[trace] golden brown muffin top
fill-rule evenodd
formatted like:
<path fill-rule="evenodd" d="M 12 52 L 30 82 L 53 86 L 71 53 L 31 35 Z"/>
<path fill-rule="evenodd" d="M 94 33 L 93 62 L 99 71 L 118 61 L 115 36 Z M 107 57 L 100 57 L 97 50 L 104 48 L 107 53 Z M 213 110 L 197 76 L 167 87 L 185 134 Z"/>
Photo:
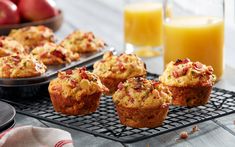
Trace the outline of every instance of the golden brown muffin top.
<path fill-rule="evenodd" d="M 31 55 L 12 55 L 8 56 L 0 58 L 0 78 L 20 78 L 33 77 L 38 76 L 46 72 L 46 66 Z"/>
<path fill-rule="evenodd" d="M 40 25 L 41 26 L 30 26 L 18 29 L 14 29 L 10 32 L 9 36 L 21 43 L 25 48 L 26 50 L 27 48 L 28 53 L 33 49 L 38 46 L 45 44 L 47 42 L 55 42 L 55 38 L 54 34 L 52 30 L 44 26 Z"/>
<path fill-rule="evenodd" d="M 93 52 L 101 50 L 105 45 L 104 41 L 96 37 L 95 36 L 92 32 L 83 32 L 79 30 L 76 30 L 65 38 L 60 44 L 62 46 L 66 48 L 66 49 L 70 49 L 71 51 L 80 53 Z"/>
<path fill-rule="evenodd" d="M 102 91 L 107 91 L 107 89 L 101 82 L 98 76 L 88 71 L 87 71 L 85 67 L 81 67 L 83 68 L 77 68 L 73 70 L 68 70 L 63 72 L 59 72 L 58 75 L 58 77 L 50 82 L 49 88 L 49 92 L 55 92 L 61 94 L 66 98 L 70 98 L 75 99 L 79 101 L 80 100 L 82 96 L 91 95 L 97 93 L 104 92 Z"/>
<path fill-rule="evenodd" d="M 136 78 L 131 78 L 126 81 L 126 82 L 118 84 L 118 90 L 114 93 L 113 98 L 114 103 L 117 105 L 122 106 L 128 108 L 155 108 L 167 106 L 171 103 L 172 97 L 171 92 L 165 87 L 160 83 L 152 80 L 148 80 L 144 78 L 140 77 Z"/>
<path fill-rule="evenodd" d="M 116 78 L 125 79 L 133 77 L 144 76 L 146 75 L 146 67 L 144 62 L 138 57 L 134 54 L 124 54 L 124 53 L 118 56 L 113 55 L 113 53 L 111 52 L 106 52 L 104 55 L 102 60 L 98 61 L 94 64 L 94 68 L 93 73 L 94 73 L 101 77 L 108 78 L 106 77 L 112 78 Z"/>
<path fill-rule="evenodd" d="M 23 46 L 21 45 L 23 44 L 21 44 L 15 40 L 13 40 L 13 38 L 5 36 L 0 36 L 0 57 L 9 56 L 9 55 L 18 54 L 25 54 L 25 50 Z"/>
<path fill-rule="evenodd" d="M 33 55 L 40 60 L 45 64 L 47 65 L 58 64 L 70 63 L 72 61 L 79 60 L 79 55 L 78 53 L 74 53 L 71 51 L 55 44 L 53 43 L 45 43 L 43 46 L 39 46 L 32 50 L 31 53 Z"/>
<path fill-rule="evenodd" d="M 176 62 L 171 61 L 166 67 L 165 71 L 163 72 L 162 76 L 159 77 L 159 80 L 163 83 L 169 86 L 180 86 L 180 87 L 200 85 L 203 86 L 209 86 L 213 85 L 216 79 L 215 75 L 213 73 L 213 69 L 211 66 L 207 66 L 199 62 L 191 62 L 188 58 L 181 60 L 174 61 Z"/>

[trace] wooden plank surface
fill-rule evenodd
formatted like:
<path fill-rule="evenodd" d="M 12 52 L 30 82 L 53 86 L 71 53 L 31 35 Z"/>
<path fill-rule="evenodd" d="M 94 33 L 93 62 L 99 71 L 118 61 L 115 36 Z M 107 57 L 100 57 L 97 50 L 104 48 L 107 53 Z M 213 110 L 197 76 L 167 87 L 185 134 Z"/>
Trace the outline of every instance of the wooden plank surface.
<path fill-rule="evenodd" d="M 104 39 L 108 44 L 114 46 L 119 52 L 123 52 L 123 35 L 122 24 L 123 24 L 121 8 L 122 4 L 114 3 L 110 2 L 106 3 L 105 0 L 57 0 L 58 6 L 63 10 L 65 19 L 62 27 L 56 34 L 59 40 L 63 39 L 67 35 L 77 28 L 84 30 L 92 31 L 93 32 Z M 176 142 L 175 140 L 178 136 L 180 132 L 185 130 L 190 131 L 192 126 L 185 128 L 169 133 L 155 137 L 139 142 L 132 144 L 128 144 L 128 146 L 144 147 L 147 146 L 153 147 L 170 146 L 174 146 L 183 147 L 181 146 L 198 147 L 205 146 L 212 147 L 216 146 L 235 147 L 235 135 L 231 132 L 235 132 L 235 127 L 234 123 L 235 118 L 235 114 L 234 114 L 221 118 L 215 120 L 217 121 L 209 121 L 202 123 L 198 124 L 200 131 L 196 132 L 195 134 L 191 135 L 189 139 Z M 75 142 L 75 146 L 84 146 L 82 147 L 99 146 L 101 147 L 108 146 L 116 147 L 123 146 L 119 143 L 115 142 L 105 139 L 97 137 L 84 133 L 65 128 L 62 128 L 72 133 L 72 135 Z M 216 85 L 219 87 L 235 91 L 235 69 L 230 65 L 226 66 L 225 75 L 223 79 Z M 152 58 L 150 59 L 143 59 L 147 64 L 149 71 L 160 74 L 162 71 L 162 58 Z M 37 126 L 44 126 L 42 123 L 35 119 L 25 116 L 20 115 L 18 114 L 16 118 L 17 122 L 17 125 L 22 125 L 29 124 Z M 48 123 L 45 124 L 49 126 L 61 128 L 60 126 L 58 126 Z M 228 45 L 231 46 L 227 54 L 231 55 L 231 48 L 234 47 L 230 44 Z M 235 61 L 229 61 L 229 63 Z"/>

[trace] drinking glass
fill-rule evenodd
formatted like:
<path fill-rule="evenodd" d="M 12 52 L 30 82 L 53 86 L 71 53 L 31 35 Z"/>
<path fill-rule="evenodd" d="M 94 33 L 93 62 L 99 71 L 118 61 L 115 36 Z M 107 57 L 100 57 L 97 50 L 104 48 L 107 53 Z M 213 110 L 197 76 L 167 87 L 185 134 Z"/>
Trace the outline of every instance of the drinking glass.
<path fill-rule="evenodd" d="M 195 0 L 191 1 L 187 0 L 164 0 L 163 3 L 164 18 L 163 27 L 164 36 L 163 39 L 163 46 L 164 54 L 163 52 L 164 66 L 171 61 L 175 61 L 177 59 L 181 59 L 188 58 L 194 61 L 199 61 L 206 65 L 210 65 L 214 68 L 214 72 L 218 79 L 220 79 L 223 73 L 223 69 L 224 65 L 223 60 L 224 38 L 224 0 Z M 171 7 L 171 16 L 167 16 L 167 7 Z"/>
<path fill-rule="evenodd" d="M 162 10 L 162 1 L 152 0 L 129 0 L 128 2 L 127 0 L 124 10 L 124 28 L 125 52 L 128 53 L 136 53 L 138 56 L 143 57 L 152 57 L 161 55 L 162 35 L 163 11 Z"/>

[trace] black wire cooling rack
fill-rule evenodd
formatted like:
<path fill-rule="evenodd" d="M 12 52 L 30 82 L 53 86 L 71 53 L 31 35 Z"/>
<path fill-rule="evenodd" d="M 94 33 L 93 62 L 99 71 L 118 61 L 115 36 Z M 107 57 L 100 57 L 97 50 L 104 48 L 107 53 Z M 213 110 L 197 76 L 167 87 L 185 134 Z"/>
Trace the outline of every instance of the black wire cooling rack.
<path fill-rule="evenodd" d="M 18 113 L 30 116 L 38 119 L 70 128 L 92 134 L 96 136 L 102 137 L 123 143 L 130 143 L 138 141 L 162 134 L 175 130 L 198 123 L 216 118 L 233 113 L 235 112 L 235 93 L 225 90 L 217 88 L 214 88 L 211 94 L 211 98 L 210 102 L 206 105 L 193 108 L 181 107 L 175 107 L 171 106 L 169 113 L 164 123 L 161 127 L 153 128 L 144 128 L 140 129 L 136 128 L 126 127 L 121 124 L 120 123 L 111 97 L 106 96 L 102 96 L 99 109 L 94 113 L 89 115 L 83 116 L 68 116 L 55 112 L 52 105 L 48 94 L 44 90 L 44 95 L 39 96 L 36 98 L 29 98 L 7 99 L 0 99 L 13 105 Z M 157 75 L 148 73 L 148 79 L 153 79 L 157 78 Z"/>

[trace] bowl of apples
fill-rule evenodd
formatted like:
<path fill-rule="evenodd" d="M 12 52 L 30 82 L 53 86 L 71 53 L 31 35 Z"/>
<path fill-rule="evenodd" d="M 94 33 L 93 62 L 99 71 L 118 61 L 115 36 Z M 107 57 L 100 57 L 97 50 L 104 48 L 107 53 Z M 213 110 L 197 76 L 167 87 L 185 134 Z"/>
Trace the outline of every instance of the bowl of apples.
<path fill-rule="evenodd" d="M 55 32 L 56 31 L 61 27 L 63 20 L 63 15 L 62 11 L 57 8 L 54 0 L 0 0 L 0 35 L 7 35 L 12 29 L 16 29 L 27 26 L 33 26 L 42 25 L 46 26 L 50 28 Z"/>

